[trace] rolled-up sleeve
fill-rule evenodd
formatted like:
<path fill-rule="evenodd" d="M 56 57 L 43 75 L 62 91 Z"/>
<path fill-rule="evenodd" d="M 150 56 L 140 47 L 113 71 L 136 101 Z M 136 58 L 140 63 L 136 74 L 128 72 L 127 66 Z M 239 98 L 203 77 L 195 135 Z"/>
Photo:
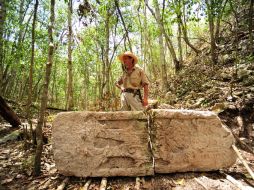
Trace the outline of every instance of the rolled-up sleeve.
<path fill-rule="evenodd" d="M 123 77 L 122 76 L 117 79 L 119 80 L 116 80 L 115 84 L 122 85 L 123 83 Z"/>
<path fill-rule="evenodd" d="M 141 72 L 141 84 L 142 86 L 149 85 L 149 81 L 147 76 L 143 70 Z"/>

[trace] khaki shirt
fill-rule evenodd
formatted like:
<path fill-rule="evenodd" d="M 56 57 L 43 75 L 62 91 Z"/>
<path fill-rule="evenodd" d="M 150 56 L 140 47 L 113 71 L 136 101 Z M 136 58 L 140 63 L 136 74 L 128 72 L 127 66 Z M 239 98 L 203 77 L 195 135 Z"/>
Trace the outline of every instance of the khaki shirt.
<path fill-rule="evenodd" d="M 133 68 L 133 71 L 130 73 L 124 72 L 122 76 L 118 79 L 117 84 L 122 85 L 125 89 L 127 88 L 136 89 L 140 89 L 146 85 L 150 84 L 149 83 L 148 79 L 146 75 L 141 67 L 135 65 Z"/>

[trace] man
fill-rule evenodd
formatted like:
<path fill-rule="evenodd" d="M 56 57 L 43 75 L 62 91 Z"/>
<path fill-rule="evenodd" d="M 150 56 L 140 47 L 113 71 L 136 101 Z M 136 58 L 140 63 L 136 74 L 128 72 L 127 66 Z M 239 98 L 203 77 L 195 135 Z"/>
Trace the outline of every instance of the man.
<path fill-rule="evenodd" d="M 148 103 L 148 86 L 149 82 L 147 77 L 142 68 L 136 65 L 137 61 L 138 63 L 138 58 L 131 52 L 129 50 L 118 57 L 120 61 L 122 64 L 123 70 L 123 74 L 116 83 L 116 85 L 120 90 L 121 88 L 121 110 L 124 111 L 134 111 L 143 110 L 146 105 L 147 107 Z M 140 90 L 143 88 L 144 90 L 144 98 L 142 99 Z"/>

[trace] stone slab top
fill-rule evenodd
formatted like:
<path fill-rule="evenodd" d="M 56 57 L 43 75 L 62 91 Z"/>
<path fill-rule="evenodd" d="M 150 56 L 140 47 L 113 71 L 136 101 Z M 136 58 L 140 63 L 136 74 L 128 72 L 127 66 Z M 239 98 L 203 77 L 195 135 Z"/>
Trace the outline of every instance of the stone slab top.
<path fill-rule="evenodd" d="M 71 118 L 72 116 L 82 118 L 86 120 L 89 119 L 94 119 L 99 121 L 102 120 L 112 121 L 113 120 L 146 120 L 147 118 L 147 116 L 141 111 L 118 111 L 104 112 L 86 111 L 72 111 L 68 112 L 64 112 L 58 113 L 56 117 L 58 118 L 58 119 L 67 117 Z"/>
<path fill-rule="evenodd" d="M 157 118 L 163 118 L 168 119 L 172 118 L 183 119 L 196 118 L 203 119 L 201 118 L 209 119 L 218 118 L 218 117 L 215 112 L 209 111 L 198 111 L 194 110 L 180 109 L 152 109 L 152 112 L 156 119 Z"/>

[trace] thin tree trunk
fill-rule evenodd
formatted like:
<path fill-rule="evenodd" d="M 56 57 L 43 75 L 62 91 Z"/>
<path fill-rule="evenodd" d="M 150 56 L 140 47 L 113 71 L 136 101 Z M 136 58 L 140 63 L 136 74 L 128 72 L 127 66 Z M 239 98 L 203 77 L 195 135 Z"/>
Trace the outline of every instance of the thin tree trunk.
<path fill-rule="evenodd" d="M 139 1 L 139 4 L 137 10 L 139 24 L 140 30 L 140 45 L 141 51 L 140 51 L 143 62 L 144 66 L 143 64 L 143 69 L 145 72 L 146 68 L 145 55 L 145 33 L 144 29 L 142 25 L 140 13 L 140 10 L 142 1 Z"/>
<path fill-rule="evenodd" d="M 126 36 L 128 40 L 128 43 L 130 51 L 132 51 L 132 47 L 128 32 L 128 30 L 127 29 L 123 18 L 119 7 L 119 0 L 115 0 L 115 4 L 119 15 L 121 19 L 122 23 L 124 27 L 125 33 L 126 31 Z"/>
<path fill-rule="evenodd" d="M 164 43 L 163 42 L 163 30 L 160 24 L 159 31 L 159 40 L 160 54 L 160 58 L 161 72 L 162 88 L 163 92 L 164 91 L 166 90 L 168 85 L 167 80 L 167 71 L 166 73 L 167 69 L 165 63 Z M 161 22 L 163 22 L 161 16 L 159 6 L 157 1 L 158 0 L 154 1 L 155 5 L 155 14 L 157 18 L 157 20 L 161 20 Z"/>
<path fill-rule="evenodd" d="M 30 111 L 31 103 L 32 105 L 33 88 L 33 77 L 34 61 L 34 57 L 35 51 L 34 53 L 35 39 L 35 33 L 36 21 L 38 5 L 39 4 L 38 0 L 35 1 L 34 10 L 34 16 L 32 26 L 32 40 L 31 44 L 32 48 L 31 53 L 31 59 L 29 75 L 29 88 L 28 92 L 27 109 L 27 119 L 30 121 L 31 117 Z M 31 126 L 31 122 L 30 122 L 30 126 Z"/>
<path fill-rule="evenodd" d="M 253 36 L 253 10 L 254 0 L 251 0 L 249 10 L 249 36 L 250 44 L 249 49 L 250 53 L 254 54 L 253 51 L 254 53 L 254 44 L 253 39 L 254 41 Z"/>
<path fill-rule="evenodd" d="M 67 105 L 66 109 L 69 110 L 73 110 L 74 105 L 73 92 L 73 82 L 72 65 L 72 31 L 72 0 L 69 0 L 68 5 L 68 27 L 69 31 L 68 36 L 68 81 L 67 98 Z"/>
<path fill-rule="evenodd" d="M 146 68 L 148 64 L 148 57 L 147 59 L 148 53 L 148 34 L 147 19 L 147 10 L 145 5 L 144 7 L 144 71 L 146 71 Z"/>
<path fill-rule="evenodd" d="M 57 66 L 56 68 L 57 64 L 56 66 L 57 61 L 57 57 L 54 61 L 53 66 L 52 64 L 53 68 L 53 75 L 52 79 L 53 77 L 51 92 L 52 96 L 51 105 L 54 105 L 52 104 L 57 103 L 56 100 L 57 93 L 56 84 L 56 80 Z M 56 47 L 55 50 L 56 52 Z"/>
<path fill-rule="evenodd" d="M 179 24 L 180 22 L 181 31 L 183 35 L 183 38 L 186 44 L 197 54 L 201 53 L 201 51 L 194 47 L 193 43 L 192 45 L 191 42 L 190 43 L 188 35 L 187 31 L 187 27 L 186 22 L 185 23 L 182 19 L 182 14 L 181 10 L 182 6 L 181 4 L 181 0 L 179 0 L 178 5 L 178 9 L 180 9 L 176 11 L 178 22 Z M 183 10 L 183 14 L 185 15 L 185 7 Z"/>
<path fill-rule="evenodd" d="M 0 96 L 2 93 L 2 88 L 1 90 L 2 85 L 3 84 L 1 84 L 3 80 L 4 68 L 3 56 L 4 54 L 4 30 L 6 15 L 6 7 L 5 0 L 0 0 L 0 82 L 1 80 L 0 85 Z"/>
<path fill-rule="evenodd" d="M 222 19 L 225 8 L 228 1 L 228 0 L 223 1 L 223 0 L 221 2 L 221 9 L 219 11 L 216 21 L 215 37 L 216 44 L 217 43 L 219 43 L 218 39 L 219 40 L 220 33 L 220 29 L 221 19 Z"/>
<path fill-rule="evenodd" d="M 213 5 L 211 0 L 205 0 L 207 7 L 208 17 L 209 27 L 211 48 L 211 53 L 212 61 L 215 65 L 217 62 L 217 60 L 216 45 L 214 31 L 215 31 L 214 27 L 214 23 L 213 8 L 214 5 Z"/>
<path fill-rule="evenodd" d="M 48 94 L 48 86 L 49 88 L 51 70 L 53 59 L 54 48 L 53 35 L 53 31 L 55 16 L 54 10 L 55 4 L 55 0 L 51 0 L 51 4 L 50 11 L 51 15 L 50 16 L 50 22 L 48 31 L 49 35 L 49 39 L 48 56 L 48 61 L 46 65 L 46 71 L 45 75 L 43 93 L 41 99 L 41 106 L 39 116 L 38 124 L 36 130 L 37 143 L 37 147 L 35 156 L 34 169 L 34 175 L 37 176 L 40 174 L 41 168 L 41 159 L 43 143 L 42 134 L 42 128 L 44 121 L 45 111 L 47 106 Z"/>
<path fill-rule="evenodd" d="M 181 67 L 183 60 L 182 45 L 182 40 L 181 42 L 182 34 L 181 27 L 179 21 L 178 24 L 178 38 L 177 36 L 178 42 L 178 46 L 179 60 L 180 67 Z"/>
<path fill-rule="evenodd" d="M 156 67 L 157 68 L 155 64 L 154 63 L 153 48 L 151 47 L 153 47 L 151 43 L 151 41 L 149 37 L 149 34 L 147 40 L 147 46 L 148 44 L 147 48 L 148 46 L 150 51 L 149 57 L 151 61 L 149 65 L 151 65 L 151 73 L 153 73 L 153 78 L 156 79 L 158 74 L 157 73 Z M 148 57 L 148 54 L 147 55 Z"/>
<path fill-rule="evenodd" d="M 175 11 L 177 16 L 178 24 L 179 26 L 180 24 L 181 30 L 182 35 L 183 33 L 183 38 L 186 44 L 197 54 L 201 53 L 201 51 L 199 50 L 192 44 L 191 43 L 188 36 L 186 23 L 183 22 L 182 17 L 182 6 L 183 8 L 181 1 L 183 0 L 176 0 L 175 2 L 176 6 Z M 185 16 L 185 9 L 183 9 L 183 13 Z"/>
<path fill-rule="evenodd" d="M 149 6 L 147 2 L 145 2 L 147 7 L 150 11 L 156 20 L 164 35 L 167 43 L 167 45 L 169 49 L 170 53 L 172 57 L 175 68 L 175 71 L 178 72 L 180 68 L 178 58 L 177 60 L 176 54 L 174 49 L 173 44 L 169 36 L 165 30 L 164 26 L 161 20 L 158 20 L 154 12 Z M 154 0 L 156 1 L 158 0 Z"/>
<path fill-rule="evenodd" d="M 196 55 L 197 54 L 201 53 L 201 51 L 194 47 L 194 44 L 193 46 L 189 40 L 186 27 L 184 25 L 181 18 L 179 19 L 180 23 L 180 24 L 182 28 L 183 38 L 186 44 L 194 51 L 195 51 Z"/>
<path fill-rule="evenodd" d="M 110 12 L 110 8 L 108 6 L 107 11 L 107 13 L 105 23 L 105 41 L 106 39 L 105 48 L 105 53 L 104 53 L 102 58 L 103 62 L 103 74 L 102 79 L 103 77 L 102 84 L 102 102 L 100 102 L 101 104 L 101 109 L 104 110 L 109 106 L 108 104 L 108 100 L 110 92 L 110 70 L 109 53 L 109 44 L 110 30 L 109 32 L 110 24 L 110 16 L 111 16 Z"/>
<path fill-rule="evenodd" d="M 5 93 L 5 89 L 11 80 L 10 80 L 8 76 L 16 76 L 17 70 L 17 69 L 18 68 L 14 67 L 9 71 L 11 63 L 12 65 L 14 61 L 14 63 L 18 66 L 22 57 L 23 52 L 22 47 L 22 38 L 24 31 L 23 25 L 23 21 L 25 16 L 25 12 L 26 12 L 29 6 L 30 3 L 29 2 L 26 8 L 26 11 L 24 9 L 24 5 L 25 1 L 23 0 L 21 0 L 20 3 L 19 9 L 18 30 L 18 35 L 16 35 L 17 41 L 17 43 L 15 38 L 15 41 L 13 44 L 12 51 L 11 55 L 14 55 L 14 58 L 15 60 L 8 64 L 5 69 L 5 73 L 3 79 L 3 84 L 2 88 L 4 95 Z M 17 78 L 16 80 L 20 82 L 17 76 Z M 28 21 L 29 24 L 30 18 L 33 16 L 31 16 Z M 29 25 L 28 23 L 27 25 Z"/>

